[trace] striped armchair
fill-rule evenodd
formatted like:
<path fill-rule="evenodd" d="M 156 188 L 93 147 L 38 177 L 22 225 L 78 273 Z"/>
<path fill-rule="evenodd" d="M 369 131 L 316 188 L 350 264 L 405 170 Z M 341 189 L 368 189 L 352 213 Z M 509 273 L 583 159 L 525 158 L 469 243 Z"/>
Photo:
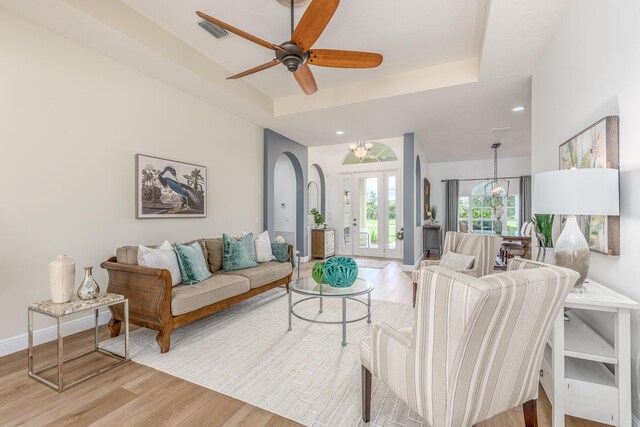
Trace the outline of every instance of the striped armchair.
<path fill-rule="evenodd" d="M 508 272 L 475 278 L 438 267 L 431 267 L 420 270 L 418 298 L 413 329 L 396 330 L 383 323 L 373 324 L 372 335 L 360 341 L 363 394 L 362 408 L 364 422 L 370 421 L 372 375 L 385 383 L 431 426 L 470 426 L 516 406 L 523 405 L 526 426 L 537 426 L 536 404 L 540 365 L 546 340 L 567 295 L 578 278 L 578 274 L 571 270 L 526 260 L 510 261 Z"/>
<path fill-rule="evenodd" d="M 473 233 L 447 232 L 444 241 L 443 253 L 450 252 L 466 255 L 472 255 L 476 258 L 471 269 L 459 272 L 474 277 L 480 277 L 494 273 L 493 272 L 497 256 L 501 246 L 502 238 L 495 235 L 486 235 Z M 413 305 L 415 308 L 418 278 L 421 269 L 431 266 L 437 266 L 441 260 L 422 260 L 419 269 L 415 270 L 412 275 L 413 283 Z"/>

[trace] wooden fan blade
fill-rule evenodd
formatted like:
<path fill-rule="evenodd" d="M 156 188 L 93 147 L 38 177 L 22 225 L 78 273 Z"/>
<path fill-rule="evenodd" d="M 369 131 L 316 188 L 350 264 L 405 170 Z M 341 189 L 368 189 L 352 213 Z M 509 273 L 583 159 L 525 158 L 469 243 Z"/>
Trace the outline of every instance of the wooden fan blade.
<path fill-rule="evenodd" d="M 313 0 L 310 4 L 295 29 L 291 37 L 291 41 L 297 45 L 304 52 L 309 50 L 320 36 L 335 12 L 339 4 L 339 0 Z"/>
<path fill-rule="evenodd" d="M 258 37 L 252 35 L 246 32 L 208 15 L 202 12 L 198 11 L 195 13 L 201 18 L 211 23 L 223 28 L 228 31 L 239 36 L 262 46 L 272 50 L 276 50 L 285 51 L 281 47 L 275 44 L 266 41 Z"/>
<path fill-rule="evenodd" d="M 240 73 L 234 75 L 227 78 L 227 80 L 232 79 L 236 79 L 267 69 L 279 64 L 282 62 L 278 59 L 273 59 L 273 60 L 266 63 L 250 69 Z"/>
<path fill-rule="evenodd" d="M 373 68 L 379 66 L 383 60 L 383 56 L 376 53 L 342 50 L 320 49 L 314 49 L 309 51 L 309 55 L 308 64 L 318 66 L 341 68 Z"/>
<path fill-rule="evenodd" d="M 307 64 L 303 64 L 305 65 L 300 66 L 297 71 L 293 73 L 296 80 L 303 91 L 306 95 L 311 95 L 317 91 L 317 85 L 314 77 L 311 70 Z"/>

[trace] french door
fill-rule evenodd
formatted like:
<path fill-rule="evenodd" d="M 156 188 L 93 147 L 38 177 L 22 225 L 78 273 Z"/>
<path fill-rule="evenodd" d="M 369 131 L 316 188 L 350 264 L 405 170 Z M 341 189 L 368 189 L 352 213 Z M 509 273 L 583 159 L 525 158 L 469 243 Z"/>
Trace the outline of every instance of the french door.
<path fill-rule="evenodd" d="M 402 248 L 395 236 L 399 229 L 397 220 L 401 219 L 400 183 L 398 171 L 386 171 L 348 174 L 340 176 L 343 188 L 342 198 L 341 233 L 341 253 L 359 256 L 365 256 L 395 258 L 402 258 Z"/>

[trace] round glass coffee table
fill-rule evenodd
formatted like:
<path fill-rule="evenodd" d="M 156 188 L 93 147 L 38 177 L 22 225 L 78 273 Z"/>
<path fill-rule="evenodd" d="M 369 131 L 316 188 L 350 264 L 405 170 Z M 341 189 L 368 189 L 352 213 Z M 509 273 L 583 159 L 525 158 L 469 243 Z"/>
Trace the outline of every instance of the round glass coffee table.
<path fill-rule="evenodd" d="M 305 277 L 293 281 L 289 286 L 289 292 L 288 296 L 289 306 L 288 320 L 289 324 L 288 331 L 292 330 L 292 315 L 302 320 L 315 323 L 328 324 L 342 324 L 342 345 L 346 347 L 346 324 L 355 322 L 367 319 L 367 323 L 371 323 L 371 293 L 374 288 L 372 283 L 362 278 L 357 278 L 355 282 L 352 286 L 343 288 L 332 287 L 326 284 L 318 284 L 310 277 Z M 319 300 L 319 313 L 323 313 L 323 298 L 342 298 L 342 321 L 327 321 L 308 318 L 300 315 L 294 311 L 294 307 L 303 302 L 315 299 Z M 361 317 L 352 319 L 347 319 L 347 299 L 361 303 L 367 307 L 367 314 Z M 293 292 L 307 297 L 305 297 L 293 303 L 292 298 Z M 355 298 L 367 294 L 367 301 Z"/>

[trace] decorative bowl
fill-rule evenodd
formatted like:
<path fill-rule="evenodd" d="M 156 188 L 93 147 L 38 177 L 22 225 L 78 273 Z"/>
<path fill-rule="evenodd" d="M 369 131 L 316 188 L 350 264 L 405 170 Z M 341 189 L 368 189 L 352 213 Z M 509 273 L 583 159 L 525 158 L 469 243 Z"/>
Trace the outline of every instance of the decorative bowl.
<path fill-rule="evenodd" d="M 321 284 L 327 283 L 325 282 L 324 273 L 324 266 L 325 262 L 317 262 L 312 269 L 312 277 L 316 283 Z"/>
<path fill-rule="evenodd" d="M 348 287 L 354 284 L 358 275 L 358 267 L 354 259 L 349 257 L 333 257 L 325 261 L 323 268 L 325 282 L 333 287 Z"/>

